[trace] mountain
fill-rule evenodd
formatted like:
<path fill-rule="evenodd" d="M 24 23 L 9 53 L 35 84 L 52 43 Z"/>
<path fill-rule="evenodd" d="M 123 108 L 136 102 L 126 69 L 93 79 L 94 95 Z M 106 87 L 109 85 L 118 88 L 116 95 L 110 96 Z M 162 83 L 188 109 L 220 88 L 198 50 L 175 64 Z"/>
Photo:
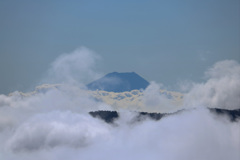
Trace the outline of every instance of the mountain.
<path fill-rule="evenodd" d="M 87 86 L 89 90 L 101 90 L 111 92 L 122 92 L 129 91 L 137 89 L 137 90 L 144 89 L 149 85 L 149 82 L 144 79 L 140 76 L 134 72 L 128 72 L 124 73 L 112 72 L 114 73 L 110 73 L 99 79 L 88 84 Z"/>

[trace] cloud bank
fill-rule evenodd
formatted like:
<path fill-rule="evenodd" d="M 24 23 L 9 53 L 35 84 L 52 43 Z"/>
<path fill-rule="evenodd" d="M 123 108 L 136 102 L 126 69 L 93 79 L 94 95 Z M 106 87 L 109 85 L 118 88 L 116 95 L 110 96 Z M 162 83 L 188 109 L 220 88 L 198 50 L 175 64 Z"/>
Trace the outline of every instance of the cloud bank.
<path fill-rule="evenodd" d="M 72 160 L 87 159 L 91 160 L 96 159 L 137 159 L 144 160 L 148 159 L 189 160 L 196 159 L 227 160 L 225 159 L 239 160 L 240 156 L 240 121 L 231 122 L 228 117 L 223 116 L 219 117 L 201 106 L 231 109 L 239 108 L 239 64 L 235 61 L 226 61 L 218 62 L 206 72 L 207 79 L 205 83 L 195 84 L 185 96 L 182 108 L 194 108 L 165 117 L 158 121 L 147 119 L 143 121 L 133 123 L 136 115 L 126 110 L 120 112 L 120 117 L 112 124 L 108 124 L 98 118 L 94 118 L 89 115 L 87 111 L 98 110 L 111 110 L 113 106 L 110 106 L 93 98 L 85 88 L 81 84 L 84 79 L 92 78 L 97 74 L 94 70 L 97 55 L 93 54 L 86 49 L 80 49 L 72 53 L 61 56 L 53 63 L 51 68 L 52 76 L 57 82 L 61 82 L 61 85 L 45 86 L 38 87 L 38 91 L 24 97 L 22 92 L 14 92 L 10 96 L 0 95 L 0 159 L 8 160 L 12 160 L 16 159 L 21 160 L 62 160 L 67 159 Z M 147 107 L 152 108 L 162 107 L 164 111 L 174 109 L 167 96 L 159 94 L 160 85 L 153 83 L 143 92 L 143 100 Z"/>
<path fill-rule="evenodd" d="M 239 159 L 239 147 L 240 143 L 239 134 L 239 123 L 231 123 L 225 116 L 224 118 L 214 117 L 208 110 L 202 109 L 197 110 L 193 110 L 172 116 L 166 117 L 159 121 L 147 120 L 137 123 L 132 124 L 130 119 L 134 118 L 134 114 L 122 113 L 119 120 L 115 123 L 118 125 L 109 125 L 98 119 L 95 119 L 85 114 L 73 113 L 68 111 L 54 112 L 43 114 L 37 114 L 18 126 L 14 132 L 5 132 L 5 137 L 8 137 L 6 141 L 2 139 L 5 145 L 4 151 L 1 155 L 3 159 L 44 159 L 97 159 L 159 159 L 159 158 L 172 160 L 177 159 L 183 160 L 188 159 L 213 159 L 219 160 L 230 159 L 235 160 Z M 11 134 L 7 136 L 6 133 Z"/>

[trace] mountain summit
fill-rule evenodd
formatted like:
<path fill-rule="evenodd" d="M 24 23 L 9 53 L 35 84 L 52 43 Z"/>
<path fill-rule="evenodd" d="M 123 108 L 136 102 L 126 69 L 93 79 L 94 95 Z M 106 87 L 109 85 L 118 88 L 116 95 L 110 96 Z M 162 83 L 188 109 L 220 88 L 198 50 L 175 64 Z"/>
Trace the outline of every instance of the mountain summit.
<path fill-rule="evenodd" d="M 130 91 L 136 89 L 145 89 L 149 84 L 149 82 L 144 79 L 140 76 L 134 72 L 128 72 L 124 73 L 112 72 L 114 73 L 110 73 L 99 79 L 90 83 L 87 85 L 88 89 L 93 90 L 102 90 L 112 92 L 121 92 Z"/>

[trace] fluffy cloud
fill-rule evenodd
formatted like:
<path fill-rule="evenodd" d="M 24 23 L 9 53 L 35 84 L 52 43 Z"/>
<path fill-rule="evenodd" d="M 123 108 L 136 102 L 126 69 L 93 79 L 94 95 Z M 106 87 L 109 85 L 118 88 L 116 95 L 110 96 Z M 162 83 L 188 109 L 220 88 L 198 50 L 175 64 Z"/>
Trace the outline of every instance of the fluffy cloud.
<path fill-rule="evenodd" d="M 235 160 L 239 160 L 240 140 L 239 134 L 240 128 L 240 121 L 232 122 L 226 117 L 218 117 L 206 109 L 192 109 L 169 116 L 164 117 L 159 121 L 147 119 L 143 121 L 134 123 L 132 120 L 136 118 L 134 113 L 126 111 L 120 113 L 120 118 L 116 120 L 114 124 L 107 124 L 101 120 L 91 117 L 87 112 L 93 110 L 105 109 L 108 110 L 109 106 L 92 98 L 87 91 L 76 85 L 80 83 L 86 78 L 93 77 L 97 75 L 94 71 L 95 57 L 93 53 L 86 49 L 81 49 L 72 53 L 61 56 L 52 64 L 51 72 L 52 78 L 59 82 L 66 82 L 61 85 L 42 86 L 37 88 L 37 92 L 34 92 L 25 96 L 19 92 L 15 92 L 10 96 L 0 95 L 0 159 L 9 160 L 17 159 L 20 160 L 49 160 L 110 159 L 140 159 L 138 160 L 151 159 L 185 160 L 200 159 L 223 160 L 228 159 Z M 215 107 L 229 108 L 232 109 L 239 105 L 239 64 L 234 61 L 224 61 L 215 64 L 206 74 L 209 78 L 206 83 L 196 84 L 185 97 L 185 105 L 197 107 L 201 105 Z M 145 105 L 153 109 L 161 107 L 165 110 L 171 110 L 172 105 L 169 101 L 169 98 L 159 92 L 160 86 L 155 83 L 152 83 L 146 90 L 142 92 Z"/>
<path fill-rule="evenodd" d="M 135 114 L 125 113 L 120 114 L 120 118 L 116 122 L 117 125 L 110 125 L 106 124 L 100 120 L 94 119 L 88 115 L 63 111 L 59 111 L 42 114 L 37 114 L 20 125 L 12 132 L 9 131 L 6 140 L 1 141 L 7 146 L 4 152 L 2 150 L 1 158 L 8 160 L 16 158 L 20 160 L 33 158 L 37 160 L 44 159 L 57 159 L 59 160 L 68 158 L 72 160 L 79 159 L 141 159 L 167 159 L 171 160 L 202 159 L 223 160 L 227 159 L 238 160 L 240 155 L 239 150 L 240 141 L 239 136 L 239 122 L 231 123 L 227 118 L 223 117 L 219 118 L 214 116 L 206 109 L 197 109 L 166 117 L 159 121 L 147 120 L 137 123 L 130 123 Z"/>
<path fill-rule="evenodd" d="M 160 90 L 161 85 L 158 84 L 154 82 L 151 82 L 149 86 L 143 91 L 143 95 L 142 100 L 144 105 L 149 111 L 156 112 L 167 113 L 171 112 L 176 111 L 177 107 L 173 104 L 173 99 L 168 98 L 166 95 L 161 93 Z"/>
<path fill-rule="evenodd" d="M 96 72 L 96 66 L 97 60 L 101 59 L 99 55 L 98 55 L 92 51 L 84 47 L 80 47 L 71 53 L 65 54 L 63 54 L 56 59 L 51 65 L 51 67 L 49 70 L 48 79 L 47 77 L 47 82 L 51 81 L 55 83 L 67 83 L 69 84 L 78 83 L 78 85 L 85 82 L 88 82 L 100 76 L 101 75 Z"/>
<path fill-rule="evenodd" d="M 107 125 L 100 121 L 91 117 L 88 115 L 84 115 L 70 112 L 69 111 L 62 112 L 58 111 L 42 114 L 37 114 L 27 121 L 22 124 L 17 128 L 15 132 L 8 141 L 7 144 L 10 150 L 17 151 L 29 151 L 43 149 L 50 149 L 55 147 L 64 146 L 70 147 L 72 148 L 85 147 L 92 142 L 97 141 L 97 139 L 104 139 L 108 137 L 108 132 Z"/>
<path fill-rule="evenodd" d="M 191 90 L 186 94 L 185 99 L 185 105 L 193 107 L 200 106 L 204 106 L 217 108 L 230 109 L 239 109 L 240 107 L 240 72 L 240 65 L 238 62 L 231 60 L 224 60 L 226 61 L 217 62 L 213 67 L 208 70 L 205 74 L 208 79 L 205 83 L 195 84 Z"/>

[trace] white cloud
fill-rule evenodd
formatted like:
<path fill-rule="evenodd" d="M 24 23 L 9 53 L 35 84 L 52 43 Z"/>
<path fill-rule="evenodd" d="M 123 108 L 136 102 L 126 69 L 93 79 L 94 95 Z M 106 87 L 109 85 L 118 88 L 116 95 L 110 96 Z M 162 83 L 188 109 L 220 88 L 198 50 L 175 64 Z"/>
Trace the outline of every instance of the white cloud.
<path fill-rule="evenodd" d="M 19 92 L 15 92 L 10 96 L 0 95 L 0 159 L 9 160 L 17 159 L 20 160 L 49 160 L 108 159 L 137 159 L 141 160 L 148 159 L 189 160 L 196 159 L 227 160 L 225 159 L 239 160 L 240 140 L 240 121 L 232 122 L 226 117 L 218 117 L 210 112 L 206 109 L 194 109 L 164 117 L 159 121 L 155 121 L 148 119 L 140 122 L 132 123 L 135 114 L 127 111 L 120 114 L 120 119 L 116 120 L 114 125 L 105 124 L 102 120 L 92 118 L 87 112 L 91 110 L 108 109 L 109 106 L 101 102 L 97 102 L 84 90 L 74 84 L 81 83 L 86 78 L 91 78 L 95 76 L 94 67 L 95 60 L 90 52 L 81 49 L 71 54 L 61 56 L 53 63 L 51 71 L 54 78 L 59 81 L 66 83 L 57 87 L 41 86 L 38 93 L 31 94 L 25 97 Z M 239 64 L 234 61 L 224 61 L 215 64 L 206 74 L 209 78 L 206 83 L 199 84 L 195 84 L 186 97 L 186 105 L 198 107 L 200 105 L 233 109 L 239 105 Z M 146 105 L 153 109 L 162 107 L 163 111 L 170 110 L 172 106 L 167 97 L 159 92 L 161 86 L 155 83 L 152 83 L 143 93 L 143 100 Z M 76 75 L 76 72 L 82 73 Z"/>
<path fill-rule="evenodd" d="M 174 110 L 176 110 L 176 105 L 175 107 L 172 103 L 173 100 L 168 99 L 166 95 L 162 94 L 161 95 L 160 88 L 163 85 L 160 85 L 154 82 L 151 82 L 149 86 L 143 91 L 143 96 L 142 98 L 144 106 L 146 106 L 146 109 L 147 107 L 149 111 L 156 112 L 166 113 L 170 112 Z"/>
<path fill-rule="evenodd" d="M 63 112 L 57 111 L 47 113 L 34 115 L 33 117 L 19 126 L 11 137 L 7 142 L 9 148 L 14 151 L 28 151 L 44 149 L 50 149 L 56 147 L 62 146 L 66 146 L 72 148 L 85 147 L 98 139 L 104 139 L 108 137 L 108 133 L 107 124 L 91 117 L 88 115 L 83 115 L 75 113 L 68 111 Z"/>
<path fill-rule="evenodd" d="M 197 159 L 226 160 L 224 159 L 238 160 L 240 155 L 239 152 L 240 146 L 239 131 L 240 127 L 238 122 L 233 123 L 224 117 L 214 117 L 207 109 L 199 109 L 195 110 L 191 110 L 163 118 L 159 121 L 147 120 L 137 123 L 131 123 L 134 114 L 124 113 L 117 122 L 117 126 L 113 126 L 105 124 L 101 121 L 93 118 L 87 115 L 63 111 L 57 111 L 41 114 L 37 114 L 20 125 L 13 131 L 7 132 L 8 137 L 1 142 L 8 145 L 4 152 L 1 150 L 1 158 L 6 160 L 15 159 L 34 159 L 38 160 L 43 159 L 57 159 L 59 160 L 67 158 L 71 160 L 80 159 L 138 159 L 142 160 L 149 159 L 155 159 L 184 160 Z"/>
<path fill-rule="evenodd" d="M 80 47 L 71 53 L 65 54 L 63 54 L 56 59 L 51 65 L 51 67 L 49 71 L 48 81 L 49 83 L 49 79 L 55 83 L 62 83 L 62 82 L 70 84 L 80 83 L 85 83 L 95 79 L 101 75 L 96 72 L 96 67 L 97 59 L 98 61 L 101 57 L 92 51 L 84 47 Z"/>
<path fill-rule="evenodd" d="M 185 97 L 185 105 L 193 107 L 200 106 L 228 109 L 239 109 L 240 107 L 240 88 L 240 65 L 238 62 L 231 60 L 226 60 L 224 61 L 218 62 L 211 68 L 206 72 L 206 77 L 209 79 L 204 83 L 195 84 L 193 87 Z"/>

